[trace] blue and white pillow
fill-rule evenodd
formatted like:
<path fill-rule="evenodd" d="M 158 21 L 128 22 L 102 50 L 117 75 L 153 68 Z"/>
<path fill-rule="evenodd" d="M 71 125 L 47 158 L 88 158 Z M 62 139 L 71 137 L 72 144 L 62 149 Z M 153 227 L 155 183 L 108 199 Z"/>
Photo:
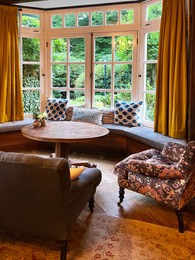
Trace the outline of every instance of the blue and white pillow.
<path fill-rule="evenodd" d="M 66 117 L 65 111 L 66 113 L 66 108 L 68 100 L 65 99 L 49 98 L 47 100 L 45 111 L 47 115 L 47 119 L 49 120 L 58 121 L 64 121 Z"/>
<path fill-rule="evenodd" d="M 137 126 L 141 126 L 141 115 L 140 117 L 141 106 L 143 103 L 143 101 L 135 102 L 116 101 L 115 104 L 115 110 L 114 119 L 114 123 L 120 125 L 124 125 L 132 127 Z"/>

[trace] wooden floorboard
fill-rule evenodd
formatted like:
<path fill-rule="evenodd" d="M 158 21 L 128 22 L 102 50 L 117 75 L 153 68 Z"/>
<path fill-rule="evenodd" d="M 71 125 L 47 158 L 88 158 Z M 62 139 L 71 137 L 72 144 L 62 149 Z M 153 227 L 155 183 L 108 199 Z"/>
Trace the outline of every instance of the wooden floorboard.
<path fill-rule="evenodd" d="M 113 168 L 115 164 L 124 158 L 124 156 L 116 155 L 104 155 L 89 153 L 91 154 L 81 153 L 77 153 L 75 152 L 70 154 L 70 159 L 79 160 L 88 160 L 92 163 L 96 163 L 98 168 L 102 171 L 102 180 L 100 184 L 97 189 L 95 197 L 95 212 L 121 218 L 126 218 L 143 221 L 177 229 L 178 229 L 178 224 L 175 212 L 174 210 L 163 204 L 157 202 L 151 198 L 148 197 L 129 190 L 125 190 L 125 197 L 123 202 L 120 207 L 117 205 L 118 199 L 118 189 L 117 176 L 113 174 Z M 183 213 L 185 227 L 185 231 L 186 230 L 195 232 L 195 198 L 187 205 L 187 209 Z M 44 152 L 44 156 L 49 156 Z M 88 210 L 87 206 L 84 210 Z M 36 153 L 38 151 L 33 151 Z"/>

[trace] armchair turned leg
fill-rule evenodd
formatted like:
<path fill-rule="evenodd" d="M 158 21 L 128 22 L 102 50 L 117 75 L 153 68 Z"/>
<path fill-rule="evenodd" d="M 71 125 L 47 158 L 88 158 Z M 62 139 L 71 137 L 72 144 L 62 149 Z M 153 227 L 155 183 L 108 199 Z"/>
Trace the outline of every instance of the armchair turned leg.
<path fill-rule="evenodd" d="M 68 245 L 67 240 L 63 240 L 62 242 L 61 240 L 61 247 L 60 260 L 66 260 L 67 258 L 67 243 Z"/>
<path fill-rule="evenodd" d="M 92 197 L 89 202 L 89 208 L 91 213 L 93 213 L 94 209 L 94 200 L 95 202 L 94 197 Z"/>
<path fill-rule="evenodd" d="M 125 190 L 123 187 L 119 187 L 119 200 L 118 205 L 119 207 L 122 202 L 123 202 Z"/>
<path fill-rule="evenodd" d="M 178 218 L 179 232 L 182 233 L 184 232 L 184 226 L 183 219 L 182 210 L 181 209 L 179 210 L 175 210 L 177 218 Z"/>

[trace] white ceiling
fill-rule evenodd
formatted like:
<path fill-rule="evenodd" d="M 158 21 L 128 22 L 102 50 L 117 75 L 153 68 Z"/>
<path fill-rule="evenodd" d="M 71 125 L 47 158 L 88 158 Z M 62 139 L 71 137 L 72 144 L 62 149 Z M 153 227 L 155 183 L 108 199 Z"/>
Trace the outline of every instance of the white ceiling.
<path fill-rule="evenodd" d="M 67 7 L 83 6 L 90 5 L 105 4 L 120 3 L 131 2 L 135 2 L 135 0 L 49 0 L 45 1 L 36 1 L 25 3 L 25 1 L 21 3 L 15 4 L 23 7 L 27 7 L 45 9 L 49 9 Z"/>

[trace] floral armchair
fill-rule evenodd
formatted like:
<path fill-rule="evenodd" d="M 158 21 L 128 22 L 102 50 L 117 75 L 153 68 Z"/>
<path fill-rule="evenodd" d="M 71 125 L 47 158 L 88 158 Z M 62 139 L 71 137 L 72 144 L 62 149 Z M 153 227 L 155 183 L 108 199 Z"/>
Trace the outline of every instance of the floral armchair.
<path fill-rule="evenodd" d="M 114 174 L 118 175 L 119 193 L 119 200 L 118 205 L 122 204 L 124 197 L 124 190 L 127 189 L 146 195 L 175 209 L 179 225 L 179 232 L 183 232 L 184 228 L 182 212 L 182 208 L 195 196 L 195 141 L 191 141 L 186 145 L 182 145 L 177 143 L 169 142 L 165 144 L 162 151 L 154 149 L 150 149 L 139 153 L 133 154 L 129 156 L 117 164 L 114 168 Z"/>

